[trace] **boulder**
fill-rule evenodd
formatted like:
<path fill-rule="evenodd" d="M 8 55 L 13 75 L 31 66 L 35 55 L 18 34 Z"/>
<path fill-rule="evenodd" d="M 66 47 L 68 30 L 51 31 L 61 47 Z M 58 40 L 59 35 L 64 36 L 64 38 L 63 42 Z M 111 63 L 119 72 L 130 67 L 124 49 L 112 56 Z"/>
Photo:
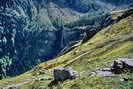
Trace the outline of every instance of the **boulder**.
<path fill-rule="evenodd" d="M 125 72 L 133 72 L 133 59 L 125 58 L 117 58 L 119 59 L 115 60 L 112 66 L 111 71 L 115 74 L 119 74 Z"/>
<path fill-rule="evenodd" d="M 115 74 L 120 74 L 120 73 L 124 72 L 123 69 L 123 63 L 119 60 L 115 60 L 113 63 L 112 68 L 111 66 L 111 71 Z"/>
<path fill-rule="evenodd" d="M 54 69 L 54 80 L 57 81 L 62 81 L 68 79 L 75 79 L 77 75 L 77 72 L 75 71 L 70 67 L 59 67 L 61 68 Z"/>

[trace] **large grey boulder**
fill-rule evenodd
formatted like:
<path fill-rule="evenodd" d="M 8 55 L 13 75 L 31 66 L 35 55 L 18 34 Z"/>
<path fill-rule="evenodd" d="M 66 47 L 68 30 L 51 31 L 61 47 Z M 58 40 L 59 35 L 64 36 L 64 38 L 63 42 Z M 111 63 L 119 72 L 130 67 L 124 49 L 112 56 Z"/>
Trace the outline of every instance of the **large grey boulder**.
<path fill-rule="evenodd" d="M 76 71 L 75 71 L 70 67 L 59 67 L 61 68 L 54 69 L 54 80 L 57 81 L 62 81 L 68 79 L 72 79 L 76 78 L 77 74 Z"/>
<path fill-rule="evenodd" d="M 125 72 L 133 72 L 133 59 L 125 58 L 117 58 L 119 59 L 115 60 L 112 66 L 111 71 L 116 74 L 119 74 Z"/>

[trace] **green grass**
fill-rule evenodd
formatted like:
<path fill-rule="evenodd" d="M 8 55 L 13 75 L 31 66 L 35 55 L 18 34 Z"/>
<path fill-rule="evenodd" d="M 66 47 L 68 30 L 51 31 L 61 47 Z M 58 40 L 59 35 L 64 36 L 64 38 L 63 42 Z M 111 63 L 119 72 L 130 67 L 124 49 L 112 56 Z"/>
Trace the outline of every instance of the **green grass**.
<path fill-rule="evenodd" d="M 0 80 L 0 89 L 3 87 L 6 87 L 8 85 L 15 84 L 19 82 L 22 82 L 26 79 L 32 76 L 31 73 L 27 73 L 29 72 L 25 73 L 21 75 L 11 78 L 8 78 Z"/>
<path fill-rule="evenodd" d="M 126 74 L 122 75 L 118 75 L 110 77 L 94 76 L 95 77 L 85 76 L 80 77 L 82 78 L 78 78 L 74 80 L 71 80 L 73 81 L 68 80 L 63 83 L 62 83 L 56 87 L 58 88 L 56 89 L 131 89 L 133 88 L 132 84 L 133 82 L 133 78 L 132 74 Z M 123 77 L 129 78 L 129 81 L 127 82 L 123 82 L 119 79 L 125 78 Z"/>

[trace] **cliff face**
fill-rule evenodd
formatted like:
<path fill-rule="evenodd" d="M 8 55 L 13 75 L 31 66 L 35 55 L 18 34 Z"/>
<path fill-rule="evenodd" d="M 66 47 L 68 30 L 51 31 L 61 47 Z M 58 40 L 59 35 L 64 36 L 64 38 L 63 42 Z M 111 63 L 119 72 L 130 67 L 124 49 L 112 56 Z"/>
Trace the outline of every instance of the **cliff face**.
<path fill-rule="evenodd" d="M 72 41 L 76 41 L 79 40 L 83 38 L 83 33 L 85 32 L 81 27 L 85 28 L 83 27 L 89 26 L 90 29 L 94 28 L 95 29 L 99 29 L 109 24 L 108 22 L 104 25 L 104 22 L 113 20 L 109 16 L 105 14 L 106 10 L 106 8 L 101 7 L 101 4 L 99 4 L 92 0 L 1 0 L 0 3 L 0 56 L 1 60 L 0 64 L 1 76 L 12 75 L 20 74 L 21 73 L 31 68 L 35 65 L 43 61 L 45 61 L 54 57 L 67 45 L 69 45 Z M 105 18 L 102 17 L 104 16 Z"/>

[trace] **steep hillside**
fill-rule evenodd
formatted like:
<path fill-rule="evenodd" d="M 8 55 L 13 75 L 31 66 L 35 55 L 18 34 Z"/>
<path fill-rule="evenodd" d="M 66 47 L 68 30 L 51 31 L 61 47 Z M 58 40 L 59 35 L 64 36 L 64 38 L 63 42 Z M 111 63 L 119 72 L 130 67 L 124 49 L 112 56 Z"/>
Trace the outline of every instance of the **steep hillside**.
<path fill-rule="evenodd" d="M 52 77 L 54 76 L 50 74 L 52 73 L 44 74 L 40 73 L 44 71 L 44 70 L 48 70 L 48 72 L 52 72 L 54 68 L 60 67 L 63 66 L 70 66 L 75 69 L 79 74 L 81 76 L 74 80 L 67 80 L 58 84 L 53 87 L 53 89 L 57 88 L 58 89 L 112 89 L 110 88 L 117 89 L 133 89 L 132 85 L 133 81 L 132 74 L 129 73 L 111 76 L 109 77 L 95 76 L 93 77 L 86 74 L 89 71 L 94 70 L 98 68 L 106 66 L 110 63 L 117 58 L 123 57 L 124 58 L 133 58 L 133 29 L 132 31 L 133 25 L 133 14 L 131 9 L 129 14 L 128 11 L 123 11 L 113 12 L 113 15 L 116 19 L 117 14 L 123 13 L 127 13 L 126 14 L 130 16 L 126 17 L 125 18 L 125 14 L 122 17 L 124 16 L 124 19 L 120 19 L 117 23 L 111 25 L 103 29 L 99 32 L 92 38 L 87 40 L 82 44 L 81 45 L 82 41 L 72 46 L 74 49 L 67 53 L 61 56 L 47 62 L 41 64 L 36 67 L 31 71 L 21 76 L 16 77 L 18 78 L 13 78 L 0 81 L 0 86 L 6 87 L 11 84 L 12 86 L 13 81 L 17 81 L 19 82 L 14 82 L 14 86 L 16 84 L 22 84 L 22 86 L 19 86 L 20 89 L 47 89 L 51 88 L 49 87 L 48 86 L 51 81 L 52 80 L 37 80 L 38 78 L 45 77 Z M 130 82 L 121 82 L 120 79 L 124 77 L 129 78 L 130 78 Z M 28 81 L 28 83 L 24 84 L 23 83 L 23 81 Z M 118 20 L 121 17 L 118 16 Z M 30 78 L 29 82 L 27 79 L 29 79 Z M 21 81 L 19 80 L 21 77 Z"/>
<path fill-rule="evenodd" d="M 1 73 L 0 74 L 0 78 L 4 78 L 8 76 L 14 76 L 21 73 L 25 72 L 41 62 L 43 62 L 53 58 L 57 56 L 57 55 L 63 48 L 72 43 L 79 40 L 83 39 L 84 35 L 85 32 L 93 29 L 98 31 L 103 28 L 115 22 L 111 17 L 109 11 L 111 11 L 112 6 L 116 7 L 112 10 L 118 9 L 122 9 L 125 8 L 132 7 L 132 5 L 129 5 L 133 2 L 131 0 L 122 2 L 121 0 L 116 2 L 117 3 L 101 0 L 99 0 L 100 3 L 97 2 L 97 0 L 1 0 L 0 3 L 0 61 L 0 69 Z M 120 4 L 118 8 L 115 4 L 118 3 L 122 3 L 127 6 L 125 7 Z M 108 6 L 105 4 L 109 3 L 110 5 Z"/>
<path fill-rule="evenodd" d="M 132 78 L 132 74 L 128 74 L 116 75 L 112 77 L 104 77 L 98 76 L 92 77 L 85 74 L 85 72 L 89 71 L 94 70 L 97 68 L 106 66 L 109 63 L 113 60 L 120 57 L 133 58 L 133 29 L 132 31 L 133 25 L 133 17 L 131 14 L 130 16 L 126 18 L 119 21 L 118 23 L 111 25 L 99 32 L 91 39 L 87 42 L 83 44 L 75 44 L 79 46 L 75 48 L 75 49 L 64 55 L 55 59 L 39 65 L 42 69 L 49 69 L 51 70 L 57 67 L 64 66 L 70 66 L 72 67 L 79 72 L 80 76 L 80 77 L 75 80 L 68 80 L 64 82 L 59 84 L 60 85 L 55 86 L 55 88 L 60 89 L 112 89 L 109 87 L 113 87 L 113 89 L 132 89 L 132 86 L 129 84 L 133 83 Z M 47 86 L 46 84 L 50 82 L 51 81 L 36 81 L 32 87 L 36 87 L 35 86 L 42 88 L 46 88 Z M 120 82 L 120 78 L 123 78 L 121 77 L 126 77 L 131 78 L 131 81 L 127 83 L 124 83 Z M 114 85 L 115 83 L 115 87 Z"/>

